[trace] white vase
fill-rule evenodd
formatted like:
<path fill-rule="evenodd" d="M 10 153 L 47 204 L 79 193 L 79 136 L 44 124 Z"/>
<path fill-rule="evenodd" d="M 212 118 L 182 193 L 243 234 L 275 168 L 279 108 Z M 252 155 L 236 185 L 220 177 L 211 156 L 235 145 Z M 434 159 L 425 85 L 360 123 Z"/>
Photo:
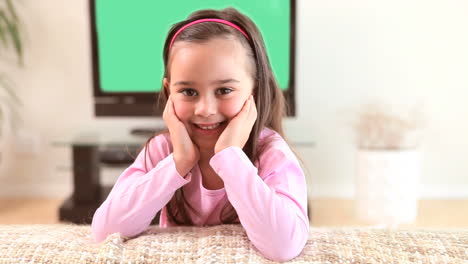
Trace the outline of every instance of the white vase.
<path fill-rule="evenodd" d="M 420 153 L 416 150 L 358 150 L 357 157 L 356 190 L 356 217 L 360 220 L 372 224 L 388 226 L 393 226 L 412 223 L 416 220 L 417 212 L 417 203 L 419 196 L 420 160 Z"/>

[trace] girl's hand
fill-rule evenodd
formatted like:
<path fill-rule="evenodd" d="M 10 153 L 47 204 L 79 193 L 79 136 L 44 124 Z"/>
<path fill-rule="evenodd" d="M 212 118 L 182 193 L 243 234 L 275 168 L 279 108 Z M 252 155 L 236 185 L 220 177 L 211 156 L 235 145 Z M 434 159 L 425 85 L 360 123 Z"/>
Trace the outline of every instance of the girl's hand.
<path fill-rule="evenodd" d="M 177 170 L 179 174 L 185 177 L 188 173 L 198 162 L 200 154 L 199 155 L 199 150 L 196 145 L 192 142 L 185 126 L 179 119 L 176 114 L 174 108 L 173 101 L 170 95 L 165 107 L 163 114 L 163 118 L 169 130 L 170 135 L 173 147 L 173 155 Z"/>
<path fill-rule="evenodd" d="M 237 146 L 242 149 L 247 141 L 249 137 L 250 133 L 255 122 L 257 117 L 257 111 L 254 100 L 252 95 L 245 102 L 243 107 L 239 113 L 231 120 L 225 129 L 220 136 L 215 146 L 215 154 L 224 149 L 231 146 Z"/>

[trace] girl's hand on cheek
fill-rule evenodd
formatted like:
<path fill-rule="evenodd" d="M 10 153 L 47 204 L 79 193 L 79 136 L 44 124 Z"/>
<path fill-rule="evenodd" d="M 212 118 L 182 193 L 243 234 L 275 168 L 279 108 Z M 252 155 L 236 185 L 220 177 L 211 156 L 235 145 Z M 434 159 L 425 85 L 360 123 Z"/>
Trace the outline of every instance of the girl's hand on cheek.
<path fill-rule="evenodd" d="M 185 177 L 192 168 L 198 163 L 199 157 L 199 151 L 197 147 L 191 140 L 187 130 L 184 124 L 180 121 L 175 112 L 173 101 L 170 95 L 165 107 L 163 114 L 163 118 L 169 130 L 170 135 L 173 147 L 173 156 L 176 166 L 176 168 L 179 174 Z"/>
<path fill-rule="evenodd" d="M 220 136 L 215 146 L 215 154 L 224 149 L 231 146 L 236 146 L 242 149 L 246 143 L 248 139 L 253 126 L 256 120 L 257 116 L 257 111 L 254 100 L 252 95 L 245 102 L 243 107 L 239 113 L 231 120 L 225 129 Z"/>

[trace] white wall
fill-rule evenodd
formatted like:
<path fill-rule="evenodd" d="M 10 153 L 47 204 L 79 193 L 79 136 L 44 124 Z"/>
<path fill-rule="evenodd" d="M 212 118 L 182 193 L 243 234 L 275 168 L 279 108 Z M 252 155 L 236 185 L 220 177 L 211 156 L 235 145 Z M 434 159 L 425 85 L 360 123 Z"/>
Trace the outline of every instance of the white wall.
<path fill-rule="evenodd" d="M 462 0 L 436 1 L 347 1 L 343 0 L 325 1 L 297 0 L 297 94 L 298 118 L 286 120 L 287 132 L 296 141 L 315 141 L 315 148 L 297 147 L 309 171 L 309 191 L 316 196 L 351 196 L 353 191 L 355 147 L 350 122 L 354 110 L 363 103 L 382 101 L 403 106 L 414 105 L 421 107 L 426 116 L 427 125 L 424 132 L 423 153 L 422 190 L 425 197 L 468 197 L 468 104 L 464 103 L 468 98 L 468 2 Z M 63 169 L 71 164 L 71 153 L 67 147 L 53 147 L 51 143 L 85 129 L 126 130 L 131 126 L 150 124 L 153 119 L 97 119 L 93 117 L 88 14 L 87 1 L 25 0 L 20 2 L 20 13 L 24 16 L 27 35 L 25 69 L 8 69 L 14 78 L 24 105 L 21 109 L 24 121 L 21 134 L 5 136 L 0 184 L 0 196 L 40 195 L 61 197 L 70 194 L 72 177 L 69 170 Z M 105 172 L 105 180 L 110 183 L 118 175 L 118 171 Z M 24 144 L 32 141 L 33 145 Z"/>
<path fill-rule="evenodd" d="M 313 185 L 338 185 L 337 192 L 349 191 L 348 185 L 353 184 L 354 161 L 355 155 L 352 131 L 347 123 L 352 109 L 363 103 L 376 100 L 397 104 L 420 106 L 426 116 L 426 127 L 423 148 L 424 162 L 422 170 L 423 195 L 441 195 L 468 196 L 468 103 L 468 52 L 466 48 L 468 43 L 468 2 L 464 1 L 344 1 L 299 1 L 298 50 L 298 80 L 301 115 L 313 124 L 311 129 L 318 146 L 308 160 L 313 172 Z"/>

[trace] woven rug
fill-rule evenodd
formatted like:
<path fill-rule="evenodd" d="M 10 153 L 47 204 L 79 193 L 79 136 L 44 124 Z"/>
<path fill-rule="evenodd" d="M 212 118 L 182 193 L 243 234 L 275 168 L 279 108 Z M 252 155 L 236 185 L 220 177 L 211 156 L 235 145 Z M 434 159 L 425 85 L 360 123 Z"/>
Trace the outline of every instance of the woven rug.
<path fill-rule="evenodd" d="M 116 234 L 111 235 L 103 242 L 99 244 L 92 243 L 89 226 L 66 225 L 0 225 L 0 263 L 64 263 L 68 264 L 79 263 L 235 263 L 275 263 L 262 257 L 250 243 L 242 227 L 238 225 L 227 225 L 208 227 L 179 227 L 164 229 L 152 227 L 138 237 L 129 239 Z M 296 258 L 286 263 L 442 263 L 468 263 L 468 230 L 397 230 L 354 228 L 311 228 L 309 239 L 302 253 Z"/>

